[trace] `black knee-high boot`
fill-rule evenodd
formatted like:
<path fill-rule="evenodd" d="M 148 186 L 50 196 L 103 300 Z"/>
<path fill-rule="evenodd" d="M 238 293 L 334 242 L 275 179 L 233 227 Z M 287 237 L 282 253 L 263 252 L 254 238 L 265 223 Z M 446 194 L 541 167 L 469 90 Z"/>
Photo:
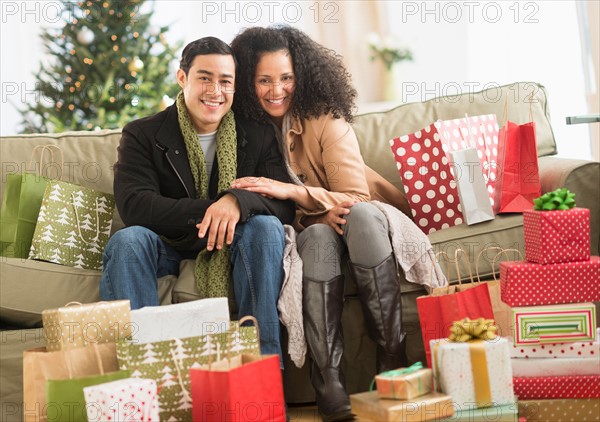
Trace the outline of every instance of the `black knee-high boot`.
<path fill-rule="evenodd" d="M 316 402 L 324 421 L 340 421 L 354 419 L 351 412 L 349 398 L 344 385 L 344 379 L 341 369 L 341 360 L 343 352 L 343 338 L 341 326 L 341 318 L 343 306 L 343 299 L 344 283 L 343 276 L 339 276 L 324 282 L 303 277 L 303 302 L 304 328 L 311 359 L 311 381 L 316 393 Z"/>
<path fill-rule="evenodd" d="M 402 329 L 402 310 L 400 290 L 396 260 L 395 256 L 392 254 L 376 267 L 365 267 L 349 262 L 350 269 L 357 285 L 359 299 L 360 299 L 370 337 L 377 345 L 377 372 L 380 373 L 407 365 L 405 338 L 405 334 Z"/>

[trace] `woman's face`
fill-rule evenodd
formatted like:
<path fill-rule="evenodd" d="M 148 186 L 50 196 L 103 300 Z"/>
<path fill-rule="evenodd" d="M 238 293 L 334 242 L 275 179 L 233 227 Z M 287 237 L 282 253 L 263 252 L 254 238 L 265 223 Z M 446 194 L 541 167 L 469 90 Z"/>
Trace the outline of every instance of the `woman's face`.
<path fill-rule="evenodd" d="M 267 114 L 269 114 L 276 124 L 281 125 L 283 117 L 290 108 L 295 86 L 292 61 L 288 50 L 280 50 L 275 52 L 264 53 L 260 58 L 256 68 L 255 83 L 256 93 L 260 104 Z"/>

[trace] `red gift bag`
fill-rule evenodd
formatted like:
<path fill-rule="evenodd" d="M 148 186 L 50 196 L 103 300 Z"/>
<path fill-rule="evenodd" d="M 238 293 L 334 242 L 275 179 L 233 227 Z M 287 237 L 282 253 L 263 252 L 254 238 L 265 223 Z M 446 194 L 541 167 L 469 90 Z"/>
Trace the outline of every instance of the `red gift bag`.
<path fill-rule="evenodd" d="M 427 365 L 431 368 L 431 359 L 430 340 L 448 337 L 450 328 L 454 322 L 467 317 L 473 319 L 481 318 L 488 319 L 494 319 L 494 315 L 487 283 L 474 283 L 471 274 L 471 283 L 466 283 L 433 289 L 430 295 L 418 297 L 416 301 L 427 361 Z M 457 248 L 454 261 L 457 272 L 459 271 L 458 262 L 458 252 L 465 252 Z M 444 251 L 437 254 L 444 254 L 450 260 Z M 457 274 L 460 282 L 460 273 Z"/>
<path fill-rule="evenodd" d="M 238 356 L 200 367 L 190 369 L 190 377 L 193 407 L 192 412 L 194 421 L 229 421 L 233 422 L 252 421 L 267 421 L 284 422 L 286 418 L 282 381 L 278 355 L 266 355 L 262 356 L 242 354 Z"/>
<path fill-rule="evenodd" d="M 533 200 L 541 195 L 541 186 L 539 174 L 537 151 L 536 128 L 530 106 L 530 122 L 522 125 L 516 124 L 505 119 L 506 123 L 499 131 L 498 158 L 498 177 L 496 184 L 494 202 L 494 213 L 519 213 L 533 208 Z M 505 106 L 505 116 L 508 109 L 508 100 Z M 533 93 L 529 104 L 533 105 Z"/>

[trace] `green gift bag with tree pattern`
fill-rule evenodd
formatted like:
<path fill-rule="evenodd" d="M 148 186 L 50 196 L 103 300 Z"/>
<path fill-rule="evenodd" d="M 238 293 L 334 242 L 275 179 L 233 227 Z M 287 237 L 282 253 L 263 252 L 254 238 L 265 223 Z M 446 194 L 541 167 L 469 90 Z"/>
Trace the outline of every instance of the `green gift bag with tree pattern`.
<path fill-rule="evenodd" d="M 123 341 L 117 343 L 117 353 L 120 369 L 130 371 L 132 377 L 156 380 L 159 392 L 160 414 L 160 421 L 192 421 L 192 404 L 191 387 L 189 373 L 190 368 L 196 367 L 218 361 L 224 358 L 245 354 L 259 355 L 259 341 L 257 326 L 240 326 L 240 322 L 232 321 L 224 332 L 195 337 L 176 339 L 146 343 L 139 343 Z M 247 318 L 257 321 L 250 316 L 240 319 L 241 323 Z"/>
<path fill-rule="evenodd" d="M 112 194 L 104 193 L 88 188 L 57 180 L 52 180 L 47 183 L 32 242 L 29 259 L 43 260 L 77 268 L 97 270 L 102 270 L 102 253 L 110 235 L 115 202 Z"/>

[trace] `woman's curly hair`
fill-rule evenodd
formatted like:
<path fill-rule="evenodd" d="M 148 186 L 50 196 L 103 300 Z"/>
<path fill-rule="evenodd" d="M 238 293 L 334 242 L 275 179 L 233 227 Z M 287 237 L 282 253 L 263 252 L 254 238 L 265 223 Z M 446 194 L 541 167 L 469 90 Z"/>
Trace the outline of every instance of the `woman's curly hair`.
<path fill-rule="evenodd" d="M 256 94 L 255 81 L 256 68 L 262 54 L 285 50 L 289 51 L 293 67 L 295 83 L 291 112 L 292 116 L 302 119 L 319 117 L 330 113 L 336 118 L 343 118 L 352 123 L 357 93 L 352 85 L 351 76 L 344 66 L 340 56 L 332 50 L 326 48 L 314 41 L 302 31 L 288 26 L 272 26 L 267 28 L 259 27 L 252 27 L 244 30 L 236 36 L 231 45 L 238 63 L 238 68 L 235 85 L 236 89 L 233 106 L 234 111 L 247 118 L 265 122 L 270 121 L 268 114 L 261 108 Z"/>

